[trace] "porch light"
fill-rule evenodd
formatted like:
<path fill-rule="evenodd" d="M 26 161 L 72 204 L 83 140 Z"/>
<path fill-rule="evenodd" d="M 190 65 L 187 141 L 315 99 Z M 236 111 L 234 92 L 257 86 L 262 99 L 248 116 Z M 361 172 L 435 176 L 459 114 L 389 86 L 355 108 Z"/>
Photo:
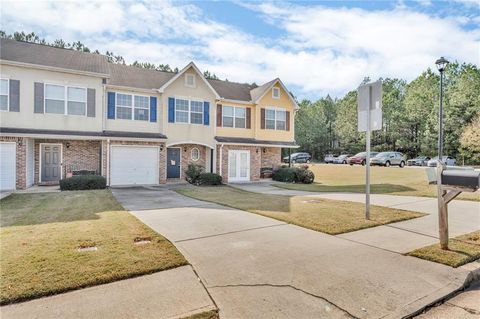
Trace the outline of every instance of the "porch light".
<path fill-rule="evenodd" d="M 66 148 L 70 148 L 71 144 L 70 146 L 70 142 L 66 142 L 65 146 L 66 144 Z"/>

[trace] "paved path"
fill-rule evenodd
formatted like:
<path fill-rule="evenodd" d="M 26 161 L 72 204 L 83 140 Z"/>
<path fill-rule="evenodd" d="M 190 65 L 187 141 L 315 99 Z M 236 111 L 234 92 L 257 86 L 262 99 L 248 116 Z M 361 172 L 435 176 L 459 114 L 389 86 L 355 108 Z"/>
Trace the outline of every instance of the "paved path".
<path fill-rule="evenodd" d="M 412 313 L 462 287 L 469 272 L 461 268 L 455 269 L 338 237 L 317 232 L 251 213 L 197 201 L 199 205 L 193 205 L 192 201 L 168 190 L 163 190 L 158 193 L 165 201 L 175 201 L 178 207 L 149 210 L 140 210 L 131 212 L 145 223 L 172 241 L 192 264 L 218 306 L 222 318 L 399 318 Z M 132 190 L 131 197 L 142 198 L 142 190 Z M 184 198 L 186 205 L 180 205 Z M 128 202 L 127 195 L 122 201 Z"/>
<path fill-rule="evenodd" d="M 437 200 L 433 198 L 376 194 L 371 194 L 371 204 L 426 213 L 427 215 L 423 217 L 343 234 L 337 236 L 339 237 L 399 253 L 405 253 L 438 242 L 438 221 Z M 472 232 L 480 229 L 480 202 L 455 200 L 449 204 L 449 227 L 450 237 Z M 365 203 L 365 195 L 352 193 L 318 193 L 283 189 L 273 186 L 269 183 L 253 183 L 251 184 L 238 184 L 234 186 L 245 190 L 267 194 L 306 196 Z"/>
<path fill-rule="evenodd" d="M 68 319 L 72 318 L 79 319 L 104 318 L 120 319 L 177 318 L 183 318 L 193 314 L 215 309 L 216 308 L 190 266 L 185 266 L 140 277 L 114 282 L 109 284 L 101 285 L 22 303 L 1 307 L 0 310 L 2 319 L 54 319 L 63 318 Z"/>

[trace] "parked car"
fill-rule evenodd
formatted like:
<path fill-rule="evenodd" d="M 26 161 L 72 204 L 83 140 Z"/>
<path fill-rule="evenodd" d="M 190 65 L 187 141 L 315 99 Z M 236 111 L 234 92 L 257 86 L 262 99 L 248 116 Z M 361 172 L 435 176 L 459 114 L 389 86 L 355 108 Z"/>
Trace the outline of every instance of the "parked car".
<path fill-rule="evenodd" d="M 360 152 L 353 156 L 348 158 L 347 161 L 347 163 L 351 165 L 358 164 L 362 165 L 363 167 L 366 163 L 366 152 Z M 378 153 L 379 152 L 370 152 L 370 156 L 371 158 L 375 157 Z"/>
<path fill-rule="evenodd" d="M 456 166 L 456 159 L 450 156 L 442 156 L 442 162 L 446 164 L 448 166 Z M 436 167 L 437 165 L 438 156 L 435 156 L 435 157 L 431 159 L 427 162 L 427 166 L 430 167 Z"/>
<path fill-rule="evenodd" d="M 333 154 L 326 154 L 324 158 L 324 162 L 327 163 L 334 163 L 335 159 L 336 157 L 338 157 Z"/>
<path fill-rule="evenodd" d="M 292 164 L 297 163 L 310 163 L 312 158 L 312 156 L 308 153 L 304 152 L 300 152 L 298 153 L 294 153 L 290 155 L 291 160 Z M 287 156 L 283 158 L 284 163 L 289 163 L 289 156 Z"/>
<path fill-rule="evenodd" d="M 403 154 L 399 152 L 382 152 L 380 153 L 379 153 L 374 157 L 370 159 L 370 164 L 373 166 L 377 165 L 382 166 L 388 167 L 392 165 L 396 165 L 400 167 L 404 167 L 405 165 L 405 158 Z"/>
<path fill-rule="evenodd" d="M 407 166 L 426 166 L 428 161 L 432 158 L 429 157 L 427 156 L 419 156 L 413 159 L 407 160 Z"/>
<path fill-rule="evenodd" d="M 350 154 L 342 154 L 335 158 L 333 163 L 336 164 L 347 164 L 347 159 L 352 155 Z"/>

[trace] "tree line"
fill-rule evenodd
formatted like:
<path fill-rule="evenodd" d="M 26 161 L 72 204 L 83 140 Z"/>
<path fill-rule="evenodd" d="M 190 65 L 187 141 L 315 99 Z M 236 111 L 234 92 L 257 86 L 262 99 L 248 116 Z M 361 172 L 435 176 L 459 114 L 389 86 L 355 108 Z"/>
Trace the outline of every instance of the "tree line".
<path fill-rule="evenodd" d="M 371 146 L 374 151 L 401 151 L 409 157 L 420 155 L 433 156 L 437 154 L 439 94 L 439 85 L 440 77 L 438 72 L 427 69 L 409 83 L 403 79 L 390 78 L 380 79 L 383 84 L 383 128 L 372 133 Z M 316 101 L 304 100 L 299 103 L 300 108 L 295 118 L 295 137 L 300 149 L 309 152 L 317 159 L 322 159 L 325 154 L 355 153 L 365 150 L 365 133 L 357 133 L 357 91 L 352 90 L 340 98 L 332 99 L 329 95 Z M 444 79 L 443 121 L 444 133 L 444 154 L 454 156 L 459 164 L 480 164 L 480 71 L 476 65 L 454 62 L 447 66 Z"/>
<path fill-rule="evenodd" d="M 33 32 L 29 33 L 25 33 L 24 31 L 19 32 L 15 32 L 12 34 L 8 34 L 4 31 L 0 30 L 0 38 L 14 39 L 14 40 L 33 43 L 41 44 L 59 48 L 68 49 L 97 54 L 101 54 L 100 50 L 92 50 L 80 41 L 72 42 L 73 43 L 66 42 L 62 39 L 57 39 L 50 43 Z M 132 66 L 166 72 L 177 73 L 179 72 L 178 66 L 173 68 L 168 64 L 156 64 L 148 62 L 143 62 L 135 61 L 130 64 Z M 120 55 L 118 55 L 111 51 L 106 50 L 105 55 L 107 58 L 108 62 L 122 64 L 126 65 L 125 59 Z M 208 79 L 219 80 L 217 75 L 206 70 L 203 75 Z"/>

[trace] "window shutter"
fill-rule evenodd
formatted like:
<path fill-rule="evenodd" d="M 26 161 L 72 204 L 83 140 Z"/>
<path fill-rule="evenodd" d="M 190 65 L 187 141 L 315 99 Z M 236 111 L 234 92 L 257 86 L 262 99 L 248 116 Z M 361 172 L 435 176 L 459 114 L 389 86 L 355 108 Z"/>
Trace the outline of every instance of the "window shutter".
<path fill-rule="evenodd" d="M 95 117 L 96 107 L 96 100 L 95 96 L 96 90 L 91 88 L 88 88 L 87 91 L 87 117 Z"/>
<path fill-rule="evenodd" d="M 221 127 L 222 125 L 222 106 L 221 104 L 217 104 L 217 127 Z"/>
<path fill-rule="evenodd" d="M 170 123 L 174 123 L 175 121 L 175 99 L 170 97 L 168 99 L 168 122 Z"/>
<path fill-rule="evenodd" d="M 108 92 L 108 101 L 107 114 L 107 118 L 110 119 L 115 119 L 115 102 L 116 104 L 115 96 L 115 92 Z"/>
<path fill-rule="evenodd" d="M 208 126 L 209 124 L 209 102 L 205 101 L 204 104 L 204 125 Z"/>
<path fill-rule="evenodd" d="M 20 81 L 18 80 L 11 80 L 10 78 L 9 83 L 9 111 L 15 112 L 19 112 L 20 110 L 20 104 L 19 106 L 20 96 L 19 92 L 20 88 L 19 85 Z"/>
<path fill-rule="evenodd" d="M 289 131 L 290 129 L 290 111 L 286 111 L 286 131 Z"/>
<path fill-rule="evenodd" d="M 263 108 L 261 108 L 261 129 L 265 129 L 265 109 Z"/>
<path fill-rule="evenodd" d="M 251 128 L 251 108 L 246 108 L 246 128 L 249 129 Z"/>
<path fill-rule="evenodd" d="M 43 83 L 35 82 L 34 85 L 34 113 L 44 113 L 44 85 Z"/>
<path fill-rule="evenodd" d="M 157 120 L 157 98 L 153 96 L 151 96 L 150 99 L 150 122 L 156 122 Z"/>

